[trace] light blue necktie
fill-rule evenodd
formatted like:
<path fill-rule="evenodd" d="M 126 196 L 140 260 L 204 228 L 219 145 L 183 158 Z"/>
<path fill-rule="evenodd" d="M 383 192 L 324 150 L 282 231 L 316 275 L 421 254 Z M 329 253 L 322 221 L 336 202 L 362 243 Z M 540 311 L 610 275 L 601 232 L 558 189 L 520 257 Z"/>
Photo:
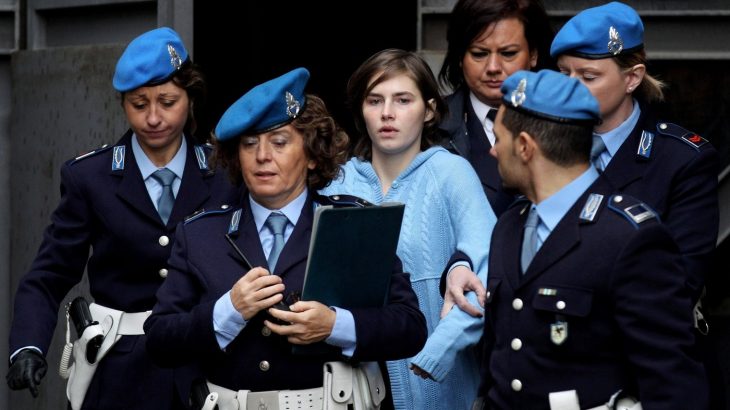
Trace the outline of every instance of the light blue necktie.
<path fill-rule="evenodd" d="M 284 230 L 288 222 L 287 216 L 277 212 L 272 212 L 268 217 L 265 223 L 268 228 L 270 229 L 274 236 L 273 244 L 269 254 L 268 260 L 269 272 L 273 273 L 280 254 L 284 246 Z"/>
<path fill-rule="evenodd" d="M 604 169 L 600 159 L 601 154 L 606 150 L 605 144 L 602 138 L 598 134 L 593 134 L 593 139 L 591 151 L 590 156 L 590 160 L 593 164 L 596 169 L 600 171 Z"/>
<path fill-rule="evenodd" d="M 527 219 L 525 223 L 521 257 L 521 265 L 522 273 L 524 274 L 529 266 L 537 251 L 537 244 L 538 240 L 537 233 L 537 226 L 539 221 L 539 217 L 535 207 L 533 205 L 530 209 Z"/>
<path fill-rule="evenodd" d="M 156 181 L 162 185 L 162 192 L 157 204 L 158 212 L 164 224 L 167 224 L 174 204 L 175 199 L 172 187 L 172 184 L 176 176 L 172 171 L 166 168 L 163 168 L 156 171 L 151 175 Z"/>

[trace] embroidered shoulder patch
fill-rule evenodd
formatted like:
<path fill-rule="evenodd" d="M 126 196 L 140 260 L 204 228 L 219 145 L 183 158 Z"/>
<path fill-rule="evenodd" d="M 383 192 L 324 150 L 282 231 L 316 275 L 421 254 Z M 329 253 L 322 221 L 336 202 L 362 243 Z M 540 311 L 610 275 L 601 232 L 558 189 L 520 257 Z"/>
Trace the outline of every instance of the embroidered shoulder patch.
<path fill-rule="evenodd" d="M 702 137 L 692 132 L 687 130 L 680 126 L 672 123 L 666 123 L 662 122 L 657 124 L 657 130 L 662 135 L 674 137 L 682 141 L 693 148 L 698 149 L 702 146 L 708 143 L 708 141 Z"/>

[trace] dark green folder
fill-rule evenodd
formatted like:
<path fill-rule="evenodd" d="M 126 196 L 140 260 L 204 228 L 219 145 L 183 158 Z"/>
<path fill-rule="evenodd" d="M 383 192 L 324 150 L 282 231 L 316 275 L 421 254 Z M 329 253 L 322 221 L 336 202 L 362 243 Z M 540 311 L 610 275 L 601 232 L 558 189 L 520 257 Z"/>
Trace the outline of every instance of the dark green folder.
<path fill-rule="evenodd" d="M 329 306 L 341 307 L 346 309 L 383 306 L 388 296 L 390 279 L 396 258 L 396 252 L 405 205 L 400 203 L 387 203 L 379 206 L 333 208 L 328 206 L 319 207 L 315 212 L 302 300 L 315 300 Z"/>

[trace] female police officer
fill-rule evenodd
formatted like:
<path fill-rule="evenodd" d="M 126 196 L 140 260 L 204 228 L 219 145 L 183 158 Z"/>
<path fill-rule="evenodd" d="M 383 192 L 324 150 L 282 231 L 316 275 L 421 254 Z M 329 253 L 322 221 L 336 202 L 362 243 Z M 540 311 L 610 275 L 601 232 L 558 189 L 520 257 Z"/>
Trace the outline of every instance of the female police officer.
<path fill-rule="evenodd" d="M 172 236 L 178 222 L 201 207 L 226 202 L 235 196 L 233 187 L 222 174 L 215 174 L 207 164 L 207 148 L 194 142 L 195 120 L 192 109 L 206 89 L 200 72 L 192 66 L 180 37 L 170 28 L 160 28 L 142 34 L 130 43 L 118 61 L 113 81 L 114 88 L 121 93 L 122 105 L 131 128 L 116 144 L 81 156 L 66 163 L 61 170 L 61 200 L 44 235 L 44 240 L 29 272 L 22 278 L 16 294 L 14 316 L 10 336 L 11 365 L 7 377 L 9 386 L 14 389 L 29 388 L 35 397 L 47 367 L 45 360 L 55 327 L 59 304 L 71 288 L 80 281 L 86 267 L 92 298 L 94 319 L 102 323 L 114 323 L 111 334 L 106 326 L 106 341 L 97 357 L 97 365 L 81 371 L 83 361 L 77 360 L 75 374 L 68 389 L 72 407 L 88 409 L 161 409 L 178 407 L 180 400 L 187 402 L 187 389 L 180 388 L 181 399 L 174 394 L 173 371 L 159 368 L 150 362 L 144 348 L 142 323 L 154 304 L 156 291 L 167 275 L 166 261 L 172 246 Z"/>
<path fill-rule="evenodd" d="M 158 293 L 158 302 L 146 324 L 148 350 L 159 363 L 172 366 L 192 363 L 200 365 L 220 408 L 283 408 L 284 401 L 304 398 L 308 408 L 322 408 L 322 401 L 331 403 L 330 384 L 323 383 L 323 365 L 347 357 L 354 361 L 379 361 L 408 357 L 419 351 L 426 339 L 426 326 L 407 274 L 397 270 L 392 274 L 388 302 L 381 308 L 347 310 L 313 301 L 296 301 L 291 297 L 302 289 L 310 239 L 314 207 L 330 200 L 315 194 L 335 177 L 346 155 L 347 136 L 339 130 L 320 99 L 303 93 L 310 74 L 304 68 L 299 68 L 260 85 L 245 94 L 226 111 L 216 128 L 217 156 L 236 181 L 243 181 L 246 189 L 235 207 L 204 213 L 190 219 L 178 229 L 176 242 L 169 262 L 171 273 Z M 294 356 L 291 345 L 307 345 L 322 341 L 330 347 L 328 353 Z M 254 267 L 246 267 L 225 236 L 230 237 Z M 271 307 L 283 300 L 291 307 L 289 312 Z M 379 404 L 385 391 L 382 387 L 372 399 Z M 351 378 L 334 374 L 334 379 L 351 382 Z M 341 398 L 344 407 L 349 396 L 343 390 Z"/>

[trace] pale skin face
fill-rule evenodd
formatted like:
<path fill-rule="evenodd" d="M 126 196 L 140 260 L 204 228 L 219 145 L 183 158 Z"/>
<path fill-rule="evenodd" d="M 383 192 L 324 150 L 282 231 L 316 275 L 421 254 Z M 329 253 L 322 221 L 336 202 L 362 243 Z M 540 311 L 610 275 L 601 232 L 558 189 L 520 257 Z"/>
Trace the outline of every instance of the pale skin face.
<path fill-rule="evenodd" d="M 519 70 L 529 70 L 537 65 L 537 50 L 530 51 L 524 32 L 524 25 L 516 18 L 505 18 L 490 25 L 471 43 L 462 59 L 462 67 L 465 80 L 467 85 L 480 101 L 495 108 L 501 104 L 502 93 L 500 89 L 504 80 L 510 75 Z"/>
<path fill-rule="evenodd" d="M 401 157 L 411 159 L 420 152 L 421 136 L 425 122 L 433 118 L 433 112 L 426 103 L 414 80 L 403 73 L 380 83 L 366 96 L 362 106 L 363 115 L 369 136 L 372 142 L 372 148 L 373 162 L 388 157 Z"/>
<path fill-rule="evenodd" d="M 577 79 L 587 87 L 598 102 L 603 123 L 595 128 L 596 132 L 603 133 L 616 128 L 629 117 L 633 109 L 632 93 L 640 84 L 645 73 L 645 65 L 639 64 L 623 71 L 612 58 L 596 59 L 588 59 L 567 55 L 563 55 L 558 58 L 558 67 L 561 73 Z"/>
<path fill-rule="evenodd" d="M 307 157 L 304 146 L 304 139 L 300 132 L 290 124 L 271 131 L 257 135 L 241 137 L 239 147 L 239 161 L 243 178 L 251 196 L 258 203 L 270 209 L 280 209 L 297 197 L 305 190 L 307 178 L 307 171 L 315 168 L 315 162 Z"/>
<path fill-rule="evenodd" d="M 142 149 L 152 162 L 159 167 L 166 165 L 176 154 L 181 144 L 184 127 L 188 118 L 190 102 L 186 91 L 171 81 L 160 85 L 140 88 L 124 93 L 123 100 L 123 107 L 130 126 L 137 136 L 138 141 Z"/>

